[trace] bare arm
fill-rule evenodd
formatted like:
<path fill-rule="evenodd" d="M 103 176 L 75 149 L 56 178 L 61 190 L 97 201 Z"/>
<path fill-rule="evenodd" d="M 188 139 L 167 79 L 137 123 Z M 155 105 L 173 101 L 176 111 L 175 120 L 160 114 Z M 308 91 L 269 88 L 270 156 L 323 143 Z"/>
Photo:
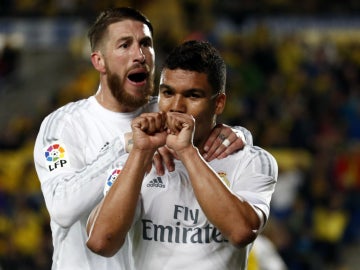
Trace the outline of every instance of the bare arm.
<path fill-rule="evenodd" d="M 219 176 L 208 165 L 206 161 L 201 156 L 195 147 L 189 147 L 179 154 L 180 159 L 184 164 L 189 174 L 195 195 L 203 211 L 211 223 L 215 225 L 230 242 L 236 246 L 241 247 L 253 241 L 256 237 L 255 231 L 259 229 L 260 225 L 260 220 L 253 208 L 246 202 L 241 200 L 228 189 L 223 183 Z"/>
<path fill-rule="evenodd" d="M 125 241 L 126 235 L 132 224 L 141 187 L 142 180 L 146 172 L 146 166 L 143 165 L 151 162 L 153 153 L 149 151 L 146 153 L 133 149 L 123 169 L 114 183 L 112 187 L 102 201 L 92 213 L 89 219 L 87 227 L 89 236 L 87 246 L 94 252 L 104 256 L 113 256 L 121 247 Z"/>
<path fill-rule="evenodd" d="M 164 123 L 163 115 L 159 113 L 151 113 L 156 117 L 139 117 L 134 120 L 132 124 L 134 139 L 134 145 L 122 170 L 111 188 L 100 204 L 93 210 L 89 218 L 87 226 L 88 238 L 87 245 L 92 251 L 103 256 L 113 256 L 121 247 L 132 224 L 134 218 L 142 182 L 148 166 L 152 161 L 153 154 L 157 148 L 165 143 L 166 132 L 153 133 L 160 130 Z M 155 120 L 149 121 L 150 118 Z"/>
<path fill-rule="evenodd" d="M 200 154 L 198 150 L 192 143 L 192 133 L 194 129 L 194 122 L 189 115 L 172 113 L 173 120 L 167 122 L 171 128 L 171 123 L 179 122 L 178 126 L 182 126 L 178 133 L 175 131 L 168 135 L 167 141 L 167 145 L 174 150 L 187 169 L 197 199 L 203 211 L 211 223 L 215 225 L 230 242 L 236 246 L 243 246 L 253 241 L 256 237 L 254 231 L 259 229 L 260 224 L 260 220 L 253 208 L 246 202 L 241 200 L 230 191 L 222 182 L 219 176 L 209 167 L 207 163 Z"/>
<path fill-rule="evenodd" d="M 242 149 L 245 144 L 252 144 L 252 136 L 250 132 L 243 127 L 238 127 L 234 128 L 223 124 L 219 124 L 215 126 L 205 144 L 204 148 L 205 154 L 204 152 L 203 156 L 206 161 L 210 161 L 217 158 L 220 159 L 224 158 L 233 153 Z M 153 162 L 155 166 L 156 170 L 159 175 L 163 175 L 165 167 L 170 171 L 174 171 L 175 167 L 174 162 L 174 157 L 175 153 L 171 151 L 171 150 L 164 146 L 159 148 L 154 156 Z M 125 143 L 127 152 L 131 151 L 133 142 L 131 133 L 127 133 L 125 136 Z M 228 142 L 228 147 L 224 142 L 226 139 Z"/>

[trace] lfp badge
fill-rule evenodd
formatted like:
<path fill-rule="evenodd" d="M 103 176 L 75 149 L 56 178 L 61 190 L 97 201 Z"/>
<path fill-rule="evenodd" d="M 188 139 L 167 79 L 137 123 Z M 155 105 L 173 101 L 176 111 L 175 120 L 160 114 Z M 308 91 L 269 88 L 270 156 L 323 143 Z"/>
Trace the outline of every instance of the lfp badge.
<path fill-rule="evenodd" d="M 110 189 L 113 184 L 117 178 L 121 171 L 121 169 L 114 169 L 112 170 L 110 175 L 106 181 L 104 189 L 104 197 Z"/>
<path fill-rule="evenodd" d="M 49 171 L 53 171 L 56 169 L 65 167 L 69 165 L 69 163 L 67 159 L 66 152 L 64 144 L 57 142 L 58 143 L 54 143 L 49 146 L 45 148 L 45 155 L 46 161 Z"/>

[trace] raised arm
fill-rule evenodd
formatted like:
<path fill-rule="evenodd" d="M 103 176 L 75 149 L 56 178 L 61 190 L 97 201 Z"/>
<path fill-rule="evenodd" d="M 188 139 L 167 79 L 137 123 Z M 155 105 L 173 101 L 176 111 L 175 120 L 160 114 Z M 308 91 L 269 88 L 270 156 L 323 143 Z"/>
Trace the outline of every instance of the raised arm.
<path fill-rule="evenodd" d="M 125 241 L 126 235 L 133 222 L 139 197 L 142 182 L 148 167 L 152 162 L 152 158 L 157 148 L 165 144 L 166 134 L 164 128 L 165 116 L 161 113 L 144 114 L 133 120 L 132 127 L 134 144 L 125 164 L 113 185 L 100 204 L 94 209 L 89 218 L 87 226 L 88 238 L 87 245 L 92 251 L 103 256 L 113 256 L 121 247 Z"/>
<path fill-rule="evenodd" d="M 255 211 L 247 202 L 240 199 L 227 188 L 214 170 L 207 163 L 200 154 L 199 150 L 192 144 L 192 135 L 194 128 L 194 120 L 186 114 L 181 114 L 173 113 L 172 115 L 174 126 L 181 127 L 178 133 L 174 132 L 167 137 L 167 146 L 174 150 L 187 169 L 196 197 L 202 209 L 210 222 L 215 225 L 232 244 L 239 247 L 243 246 L 253 241 L 256 237 L 256 232 L 259 228 L 261 224 L 260 218 Z"/>
<path fill-rule="evenodd" d="M 231 127 L 227 125 L 223 124 L 217 124 L 213 129 L 210 135 L 205 144 L 203 156 L 206 161 L 211 161 L 214 159 L 220 159 L 224 158 L 233 153 L 243 149 L 246 144 L 251 145 L 253 144 L 252 135 L 250 131 L 243 127 L 239 126 Z M 168 147 L 160 147 L 154 157 L 154 164 L 159 175 L 164 175 L 165 166 L 169 171 L 173 171 L 175 169 L 174 162 L 173 163 L 175 153 L 171 151 Z M 127 141 L 131 141 L 131 135 L 127 134 Z"/>

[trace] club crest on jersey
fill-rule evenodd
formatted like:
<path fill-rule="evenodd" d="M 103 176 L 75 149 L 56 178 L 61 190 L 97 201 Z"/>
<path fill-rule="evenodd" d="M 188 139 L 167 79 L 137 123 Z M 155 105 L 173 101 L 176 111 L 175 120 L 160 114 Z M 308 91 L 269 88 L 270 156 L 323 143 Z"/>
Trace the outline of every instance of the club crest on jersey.
<path fill-rule="evenodd" d="M 113 184 L 117 178 L 121 171 L 120 169 L 114 169 L 113 171 L 112 169 L 110 176 L 107 178 L 104 189 L 104 197 L 110 189 Z"/>
<path fill-rule="evenodd" d="M 53 171 L 57 169 L 63 168 L 69 166 L 69 160 L 67 159 L 67 155 L 64 144 L 59 142 L 55 142 L 50 145 L 46 147 L 45 146 L 44 155 L 46 160 L 46 164 L 49 170 L 49 171 Z"/>
<path fill-rule="evenodd" d="M 227 178 L 227 174 L 224 172 L 218 172 L 218 174 L 222 180 L 224 184 L 228 187 L 230 187 L 230 183 L 228 179 Z"/>

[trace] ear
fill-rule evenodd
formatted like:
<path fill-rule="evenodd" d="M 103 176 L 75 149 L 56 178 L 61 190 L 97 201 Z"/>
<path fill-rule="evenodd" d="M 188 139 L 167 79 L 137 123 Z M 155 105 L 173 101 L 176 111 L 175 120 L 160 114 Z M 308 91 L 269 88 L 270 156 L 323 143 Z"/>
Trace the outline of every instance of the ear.
<path fill-rule="evenodd" d="M 225 107 L 226 101 L 226 95 L 225 93 L 221 93 L 216 97 L 215 110 L 215 114 L 218 115 L 222 114 L 223 111 Z"/>
<path fill-rule="evenodd" d="M 105 63 L 104 58 L 101 52 L 99 51 L 95 51 L 91 53 L 91 61 L 95 69 L 97 70 L 101 73 L 105 73 L 106 71 L 105 67 Z"/>

